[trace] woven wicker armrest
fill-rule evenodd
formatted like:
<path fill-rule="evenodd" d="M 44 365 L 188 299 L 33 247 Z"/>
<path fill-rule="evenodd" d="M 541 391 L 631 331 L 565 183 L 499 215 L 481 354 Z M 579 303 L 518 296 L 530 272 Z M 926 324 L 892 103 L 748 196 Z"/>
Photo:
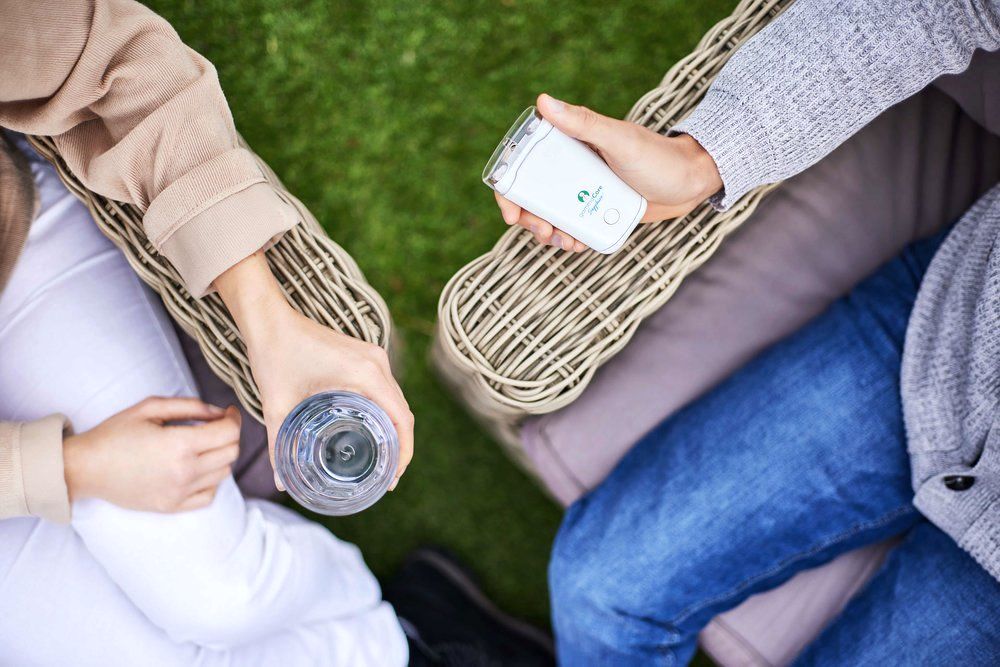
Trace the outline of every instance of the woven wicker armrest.
<path fill-rule="evenodd" d="M 27 137 L 37 151 L 54 164 L 63 182 L 88 208 L 100 228 L 123 253 L 140 278 L 159 294 L 170 316 L 196 340 L 214 372 L 232 387 L 246 409 L 262 421 L 259 391 L 252 377 L 244 343 L 228 311 L 216 293 L 197 300 L 188 292 L 175 268 L 154 249 L 141 227 L 142 213 L 133 206 L 114 201 L 89 191 L 67 168 L 51 138 Z M 285 201 L 295 207 L 300 222 L 265 252 L 269 264 L 289 302 L 300 312 L 318 322 L 344 333 L 388 348 L 392 322 L 384 301 L 366 281 L 359 267 L 343 249 L 329 238 L 309 211 L 285 189 L 273 171 L 258 157 L 257 161 L 268 181 Z"/>
<path fill-rule="evenodd" d="M 724 238 L 746 220 L 773 185 L 751 192 L 724 214 L 704 205 L 678 221 L 641 226 L 623 249 L 610 257 L 591 252 L 573 254 L 537 244 L 530 233 L 517 226 L 507 231 L 489 252 L 466 265 L 449 281 L 440 299 L 433 360 L 442 376 L 471 411 L 519 457 L 518 425 L 527 415 L 551 412 L 571 403 L 585 389 L 596 370 L 627 344 L 641 322 L 668 301 L 686 276 L 712 256 Z M 790 0 L 742 0 L 731 15 L 710 29 L 694 51 L 669 70 L 658 87 L 639 99 L 627 119 L 663 133 L 692 111 L 733 52 L 789 4 Z"/>

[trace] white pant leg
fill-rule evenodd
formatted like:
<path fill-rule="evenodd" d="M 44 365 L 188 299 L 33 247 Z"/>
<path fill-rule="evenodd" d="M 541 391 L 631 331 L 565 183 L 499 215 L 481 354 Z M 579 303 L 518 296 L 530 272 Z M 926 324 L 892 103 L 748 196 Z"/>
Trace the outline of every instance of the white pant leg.
<path fill-rule="evenodd" d="M 162 629 L 155 626 L 127 597 L 87 549 L 71 527 L 32 518 L 0 520 L 0 664 L 21 667 L 40 665 L 86 667 L 249 667 L 375 664 L 397 664 L 401 661 L 382 663 L 384 656 L 365 654 L 366 646 L 345 645 L 345 635 L 370 632 L 364 616 L 313 625 L 273 634 L 236 648 L 215 649 L 170 639 Z"/>
<path fill-rule="evenodd" d="M 405 662 L 405 640 L 390 606 L 381 602 L 379 588 L 354 546 L 338 541 L 327 530 L 277 506 L 261 501 L 245 503 L 231 478 L 221 485 L 213 505 L 200 511 L 171 515 L 131 512 L 96 499 L 75 503 L 73 525 L 88 550 L 135 606 L 175 641 L 218 647 L 238 645 L 293 626 L 341 627 L 335 635 L 336 655 L 346 664 L 396 664 Z M 58 410 L 67 414 L 80 431 L 149 395 L 193 395 L 194 386 L 162 307 L 93 224 L 84 208 L 63 188 L 48 164 L 34 163 L 42 198 L 42 213 L 32 226 L 29 242 L 0 301 L 0 419 L 32 419 Z"/>

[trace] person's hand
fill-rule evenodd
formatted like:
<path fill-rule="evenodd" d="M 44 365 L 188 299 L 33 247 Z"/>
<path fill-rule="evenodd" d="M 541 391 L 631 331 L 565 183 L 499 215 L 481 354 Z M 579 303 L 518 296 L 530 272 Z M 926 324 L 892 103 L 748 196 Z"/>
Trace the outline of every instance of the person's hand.
<path fill-rule="evenodd" d="M 560 131 L 587 144 L 596 151 L 620 178 L 647 199 L 648 207 L 642 222 L 660 221 L 685 215 L 723 187 L 714 159 L 691 136 L 684 134 L 673 137 L 664 136 L 634 123 L 603 116 L 585 107 L 572 105 L 557 100 L 543 93 L 536 102 L 541 115 Z M 504 221 L 508 224 L 518 224 L 531 231 L 539 242 L 574 251 L 584 250 L 586 246 L 544 220 L 495 193 Z"/>
<path fill-rule="evenodd" d="M 231 472 L 231 465 L 239 454 L 240 414 L 233 406 L 225 410 L 193 398 L 154 398 L 145 400 L 109 418 L 89 431 L 66 438 L 64 445 L 65 476 L 71 500 L 88 497 L 100 498 L 127 509 L 160 512 L 176 512 L 198 509 L 211 504 L 218 486 Z M 177 422 L 201 422 L 183 426 Z"/>
<path fill-rule="evenodd" d="M 414 419 L 403 393 L 393 376 L 386 352 L 380 347 L 331 330 L 298 313 L 286 302 L 262 255 L 258 253 L 242 261 L 216 279 L 215 284 L 235 320 L 246 343 L 254 379 L 260 389 L 272 466 L 274 462 L 274 443 L 282 422 L 298 403 L 312 395 L 328 390 L 345 390 L 363 395 L 378 405 L 387 413 L 397 432 L 400 448 L 399 466 L 390 489 L 394 488 L 412 458 Z M 276 485 L 281 488 L 276 476 Z"/>
<path fill-rule="evenodd" d="M 255 379 L 260 389 L 272 463 L 276 435 L 285 417 L 303 400 L 309 396 L 328 390 L 346 390 L 365 396 L 381 407 L 391 419 L 399 438 L 400 452 L 399 465 L 390 488 L 394 488 L 412 458 L 414 418 L 399 386 L 393 377 L 387 354 L 383 348 L 331 330 L 302 315 L 289 306 L 272 310 L 267 327 L 247 337 L 249 356 Z"/>

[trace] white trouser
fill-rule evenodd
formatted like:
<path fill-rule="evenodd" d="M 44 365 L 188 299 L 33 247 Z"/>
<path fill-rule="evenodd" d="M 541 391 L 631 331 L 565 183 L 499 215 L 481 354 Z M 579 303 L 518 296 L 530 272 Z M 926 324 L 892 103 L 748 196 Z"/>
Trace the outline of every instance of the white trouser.
<path fill-rule="evenodd" d="M 102 665 L 405 665 L 407 645 L 392 607 L 381 601 L 379 586 L 354 546 L 337 540 L 324 528 L 269 502 L 244 500 L 231 477 L 221 485 L 211 507 L 178 515 L 132 512 L 93 498 L 74 503 L 71 527 L 31 518 L 0 520 L 0 664 Z M 194 385 L 173 331 L 157 298 L 143 286 L 117 250 L 100 234 L 85 208 L 67 192 L 50 166 L 32 155 L 42 208 L 9 283 L 0 297 L 0 420 L 31 420 L 57 411 L 68 415 L 77 431 L 85 430 L 149 395 L 195 395 Z"/>

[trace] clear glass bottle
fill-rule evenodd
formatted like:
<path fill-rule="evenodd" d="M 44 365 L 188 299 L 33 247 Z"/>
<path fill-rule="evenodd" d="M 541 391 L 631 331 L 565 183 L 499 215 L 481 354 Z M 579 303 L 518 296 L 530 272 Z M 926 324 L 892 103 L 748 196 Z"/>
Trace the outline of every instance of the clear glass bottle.
<path fill-rule="evenodd" d="M 285 419 L 278 433 L 275 448 L 275 469 L 279 479 L 293 498 L 308 510 L 327 515 L 346 515 L 359 512 L 371 506 L 383 496 L 394 478 L 398 463 L 399 449 L 397 434 L 387 414 L 373 402 L 358 394 L 344 391 L 332 391 L 311 396 L 298 405 Z"/>

